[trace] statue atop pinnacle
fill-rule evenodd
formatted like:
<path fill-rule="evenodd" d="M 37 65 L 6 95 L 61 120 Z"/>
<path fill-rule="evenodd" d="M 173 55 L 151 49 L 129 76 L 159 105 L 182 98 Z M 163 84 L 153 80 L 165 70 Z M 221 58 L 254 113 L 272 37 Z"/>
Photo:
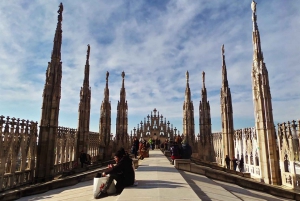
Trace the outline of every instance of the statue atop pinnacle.
<path fill-rule="evenodd" d="M 186 75 L 187 84 L 189 81 L 189 72 L 187 70 Z"/>
<path fill-rule="evenodd" d="M 225 52 L 224 43 L 221 48 L 222 52 L 222 54 L 223 56 Z"/>
<path fill-rule="evenodd" d="M 59 10 L 57 12 L 59 13 L 58 17 L 58 21 L 60 21 L 61 23 L 62 19 L 63 5 L 64 4 L 60 3 L 59 8 Z"/>
<path fill-rule="evenodd" d="M 256 14 L 256 5 L 257 3 L 253 0 L 251 4 L 251 8 L 254 14 L 255 12 Z"/>
<path fill-rule="evenodd" d="M 87 60 L 89 60 L 90 52 L 90 45 L 88 43 L 87 47 L 88 45 L 87 52 Z"/>
<path fill-rule="evenodd" d="M 109 73 L 107 70 L 106 75 L 106 83 L 108 81 Z"/>

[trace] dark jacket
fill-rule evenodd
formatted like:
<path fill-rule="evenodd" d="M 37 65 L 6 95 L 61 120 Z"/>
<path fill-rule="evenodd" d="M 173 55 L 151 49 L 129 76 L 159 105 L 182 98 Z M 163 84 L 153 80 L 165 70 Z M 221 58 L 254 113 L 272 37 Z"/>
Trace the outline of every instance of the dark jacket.
<path fill-rule="evenodd" d="M 83 163 L 87 162 L 87 154 L 82 152 L 81 151 L 80 158 L 80 162 Z"/>
<path fill-rule="evenodd" d="M 176 144 L 175 144 L 170 147 L 171 155 L 177 157 L 179 157 L 181 153 L 181 151 L 178 145 Z"/>
<path fill-rule="evenodd" d="M 135 147 L 137 151 L 139 148 L 139 141 L 138 140 L 134 140 L 133 144 Z"/>
<path fill-rule="evenodd" d="M 132 159 L 127 155 L 126 155 L 114 166 L 105 172 L 105 174 L 115 174 L 119 176 L 119 181 L 116 182 L 121 184 L 118 184 L 124 186 L 124 187 L 129 186 L 134 184 L 134 171 L 132 165 Z"/>
<path fill-rule="evenodd" d="M 186 144 L 182 144 L 182 158 L 185 159 L 190 159 L 192 154 L 192 150 L 191 146 L 187 143 Z"/>

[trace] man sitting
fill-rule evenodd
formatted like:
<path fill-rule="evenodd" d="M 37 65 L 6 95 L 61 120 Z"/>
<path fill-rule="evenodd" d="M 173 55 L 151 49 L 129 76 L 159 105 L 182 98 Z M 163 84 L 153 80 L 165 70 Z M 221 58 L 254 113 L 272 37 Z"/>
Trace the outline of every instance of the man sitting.
<path fill-rule="evenodd" d="M 134 184 L 134 171 L 132 167 L 132 161 L 127 154 L 126 155 L 124 149 L 121 149 L 115 153 L 114 160 L 116 161 L 116 165 L 109 164 L 108 169 L 108 170 L 102 173 L 98 173 L 96 177 L 104 177 L 109 174 L 109 178 L 105 184 L 101 186 L 102 188 L 99 193 L 95 198 L 100 198 L 108 196 L 107 191 L 113 180 L 117 181 L 115 188 L 116 186 L 116 193 L 119 194 L 122 192 L 125 187 L 130 186 Z"/>
<path fill-rule="evenodd" d="M 185 140 L 183 140 L 182 143 L 182 159 L 190 159 L 192 154 L 192 149 L 188 142 Z"/>
<path fill-rule="evenodd" d="M 179 159 L 181 158 L 180 154 L 181 156 L 181 151 L 179 145 L 177 144 L 177 140 L 175 140 L 175 141 L 171 147 L 170 148 L 172 162 L 170 163 L 174 165 L 174 161 L 175 159 Z"/>

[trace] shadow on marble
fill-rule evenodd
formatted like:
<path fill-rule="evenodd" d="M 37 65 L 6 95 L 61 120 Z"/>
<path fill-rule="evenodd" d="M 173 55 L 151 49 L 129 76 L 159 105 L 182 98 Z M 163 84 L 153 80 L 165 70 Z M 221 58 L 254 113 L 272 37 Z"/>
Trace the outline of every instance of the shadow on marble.
<path fill-rule="evenodd" d="M 235 184 L 227 183 L 219 181 L 215 181 L 215 184 L 220 186 L 229 191 L 234 192 L 245 195 L 265 200 L 270 201 L 278 201 L 287 200 L 289 199 L 281 198 L 277 198 L 272 195 L 266 196 L 261 194 L 264 192 L 260 192 L 258 191 L 245 189 Z"/>
<path fill-rule="evenodd" d="M 125 187 L 127 188 L 144 189 L 162 188 L 180 188 L 185 187 L 188 185 L 184 182 L 180 183 L 181 182 L 173 182 L 162 180 L 137 180 L 138 184 L 137 186 Z"/>
<path fill-rule="evenodd" d="M 189 178 L 191 176 L 187 174 L 183 171 L 180 170 L 178 171 L 190 186 L 200 199 L 204 201 L 212 201 L 212 199 L 210 199 L 208 195 L 203 191 L 202 190 L 194 181 Z M 205 176 L 202 180 L 202 177 L 200 178 L 201 182 L 205 182 L 210 183 L 206 177 Z M 195 179 L 194 177 L 193 179 Z"/>
<path fill-rule="evenodd" d="M 154 167 L 156 166 L 143 166 L 139 168 L 138 171 L 141 172 L 145 171 L 150 172 L 154 171 L 158 172 L 156 171 L 163 172 L 177 172 L 177 169 L 174 168 L 174 166 L 167 167 L 157 166 L 157 168 Z"/>

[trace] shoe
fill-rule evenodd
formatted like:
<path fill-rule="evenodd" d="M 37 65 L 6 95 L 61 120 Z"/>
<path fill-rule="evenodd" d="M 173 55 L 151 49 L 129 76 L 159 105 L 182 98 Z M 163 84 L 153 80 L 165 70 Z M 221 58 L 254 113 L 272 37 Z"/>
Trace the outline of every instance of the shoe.
<path fill-rule="evenodd" d="M 98 199 L 103 198 L 108 196 L 107 192 L 104 192 L 100 191 L 95 198 L 96 199 Z"/>

